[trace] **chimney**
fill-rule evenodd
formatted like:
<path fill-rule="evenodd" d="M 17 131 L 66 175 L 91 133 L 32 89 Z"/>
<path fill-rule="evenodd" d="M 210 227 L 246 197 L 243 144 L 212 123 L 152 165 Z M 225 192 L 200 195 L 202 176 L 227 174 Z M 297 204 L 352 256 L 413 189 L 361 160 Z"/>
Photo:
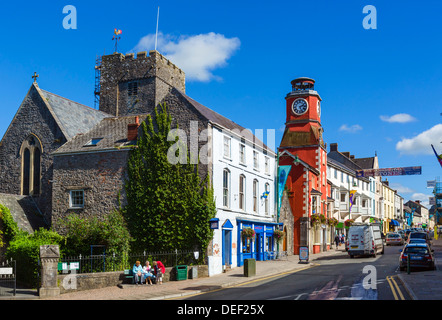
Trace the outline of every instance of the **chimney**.
<path fill-rule="evenodd" d="M 330 146 L 330 152 L 334 151 L 338 151 L 338 144 L 336 143 L 331 143 Z"/>
<path fill-rule="evenodd" d="M 139 124 L 139 118 L 137 115 L 135 118 L 135 123 L 128 124 L 127 139 L 128 141 L 132 141 L 137 140 Z"/>
<path fill-rule="evenodd" d="M 350 152 L 342 152 L 342 153 L 345 157 L 350 158 Z"/>
<path fill-rule="evenodd" d="M 421 201 L 420 200 L 416 200 L 413 202 L 420 204 Z"/>

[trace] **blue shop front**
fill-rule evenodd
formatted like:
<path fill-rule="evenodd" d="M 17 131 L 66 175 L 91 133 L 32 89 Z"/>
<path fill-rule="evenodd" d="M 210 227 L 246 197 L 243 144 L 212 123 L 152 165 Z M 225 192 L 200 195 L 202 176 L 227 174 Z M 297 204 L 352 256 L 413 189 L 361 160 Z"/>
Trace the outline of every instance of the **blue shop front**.
<path fill-rule="evenodd" d="M 244 260 L 252 258 L 258 261 L 270 260 L 275 258 L 276 246 L 276 242 L 274 238 L 274 230 L 279 229 L 282 224 L 266 222 L 237 219 L 237 230 L 238 234 L 237 237 L 238 241 L 237 246 L 237 256 L 238 266 L 242 266 L 244 264 Z M 249 227 L 255 231 L 255 238 L 248 238 L 242 235 L 242 230 Z"/>

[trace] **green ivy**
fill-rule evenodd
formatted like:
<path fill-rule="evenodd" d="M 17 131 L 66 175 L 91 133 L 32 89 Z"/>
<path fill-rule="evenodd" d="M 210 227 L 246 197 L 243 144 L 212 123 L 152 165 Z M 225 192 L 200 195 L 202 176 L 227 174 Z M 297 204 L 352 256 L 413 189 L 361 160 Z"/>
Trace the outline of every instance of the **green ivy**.
<path fill-rule="evenodd" d="M 164 251 L 197 249 L 204 253 L 212 236 L 212 231 L 209 226 L 209 220 L 215 216 L 216 210 L 213 194 L 213 190 L 209 182 L 209 177 L 202 179 L 198 174 L 198 166 L 189 164 L 170 164 L 167 157 L 169 149 L 179 141 L 167 141 L 167 137 L 172 126 L 172 118 L 166 105 L 161 105 L 155 111 L 153 119 L 150 114 L 142 125 L 142 133 L 137 142 L 137 146 L 131 151 L 128 161 L 128 176 L 125 185 L 127 204 L 122 210 L 127 221 L 130 232 L 134 239 L 132 250 Z"/>

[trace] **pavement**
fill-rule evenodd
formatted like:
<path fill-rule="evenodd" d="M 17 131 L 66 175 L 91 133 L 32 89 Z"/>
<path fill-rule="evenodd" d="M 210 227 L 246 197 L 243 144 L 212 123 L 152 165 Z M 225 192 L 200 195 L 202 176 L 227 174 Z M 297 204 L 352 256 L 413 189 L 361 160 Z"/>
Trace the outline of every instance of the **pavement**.
<path fill-rule="evenodd" d="M 310 262 L 300 262 L 298 255 L 292 255 L 279 260 L 261 261 L 256 261 L 256 276 L 244 277 L 243 267 L 233 268 L 225 273 L 219 274 L 211 277 L 165 282 L 161 285 L 125 285 L 63 294 L 55 298 L 40 299 L 40 300 L 159 300 L 181 298 L 188 296 L 221 289 L 227 287 L 232 287 L 273 277 L 292 273 L 320 265 L 320 261 L 329 256 L 346 254 L 343 246 L 338 249 L 334 248 L 328 251 L 310 255 Z M 442 239 L 433 240 L 433 247 L 436 260 L 436 270 L 432 271 L 406 272 L 402 272 L 397 275 L 413 300 L 440 300 L 442 296 Z M 18 289 L 16 296 L 0 296 L 0 300 L 10 299 L 17 300 L 39 299 L 35 290 L 23 289 Z"/>

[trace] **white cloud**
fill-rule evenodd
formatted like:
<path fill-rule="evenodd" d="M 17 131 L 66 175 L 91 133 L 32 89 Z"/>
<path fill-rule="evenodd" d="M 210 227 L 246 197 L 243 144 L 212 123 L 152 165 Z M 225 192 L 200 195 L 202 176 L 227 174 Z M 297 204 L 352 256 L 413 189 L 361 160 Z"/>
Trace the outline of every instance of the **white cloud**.
<path fill-rule="evenodd" d="M 420 203 L 424 206 L 428 208 L 430 208 L 429 201 L 429 197 L 431 197 L 434 195 L 428 195 L 421 193 L 413 193 L 410 198 L 410 200 L 414 201 L 416 200 L 420 200 Z"/>
<path fill-rule="evenodd" d="M 382 115 L 381 114 L 380 119 L 383 121 L 391 123 L 406 123 L 416 121 L 416 118 L 415 118 L 408 114 L 404 113 L 401 113 L 390 116 L 386 116 Z"/>
<path fill-rule="evenodd" d="M 347 126 L 347 124 L 343 124 L 339 129 L 339 131 L 342 131 L 351 133 L 355 133 L 363 129 L 362 128 L 360 125 L 356 124 L 351 126 Z"/>
<path fill-rule="evenodd" d="M 395 190 L 400 194 L 408 193 L 412 193 L 415 192 L 414 190 L 409 188 L 409 187 L 404 186 L 398 183 L 390 183 L 390 187 Z"/>
<path fill-rule="evenodd" d="M 442 124 L 439 124 L 423 132 L 412 138 L 405 138 L 400 141 L 396 144 L 396 150 L 400 151 L 401 154 L 417 155 L 420 154 L 433 154 L 433 151 L 431 147 L 431 143 L 435 146 L 436 150 L 438 150 L 437 146 L 439 146 L 442 139 Z"/>
<path fill-rule="evenodd" d="M 224 35 L 211 32 L 209 33 L 190 36 L 182 36 L 175 38 L 170 35 L 159 33 L 158 35 L 157 50 L 165 56 L 185 72 L 186 78 L 190 80 L 206 82 L 215 79 L 221 79 L 212 73 L 215 69 L 226 66 L 228 60 L 240 46 L 240 41 L 237 37 L 227 39 Z M 141 39 L 132 51 L 134 52 L 154 50 L 155 46 L 155 34 L 149 34 Z"/>

